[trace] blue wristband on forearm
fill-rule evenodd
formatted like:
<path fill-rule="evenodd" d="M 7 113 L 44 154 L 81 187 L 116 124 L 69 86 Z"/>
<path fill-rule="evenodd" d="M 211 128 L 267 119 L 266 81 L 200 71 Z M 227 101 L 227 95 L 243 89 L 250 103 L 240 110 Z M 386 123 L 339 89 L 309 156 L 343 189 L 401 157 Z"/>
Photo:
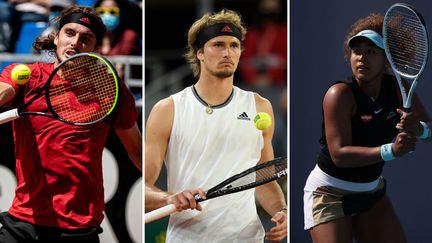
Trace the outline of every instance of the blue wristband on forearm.
<path fill-rule="evenodd" d="M 421 139 L 426 139 L 430 138 L 431 134 L 431 131 L 429 127 L 425 122 L 421 121 L 420 120 L 420 124 L 421 124 L 423 128 L 423 132 L 422 133 L 419 137 Z"/>
<path fill-rule="evenodd" d="M 392 143 L 387 143 L 389 144 L 383 144 L 381 147 L 381 151 L 380 149 L 382 159 L 385 161 L 389 161 L 394 159 L 396 158 L 393 153 L 392 150 Z"/>

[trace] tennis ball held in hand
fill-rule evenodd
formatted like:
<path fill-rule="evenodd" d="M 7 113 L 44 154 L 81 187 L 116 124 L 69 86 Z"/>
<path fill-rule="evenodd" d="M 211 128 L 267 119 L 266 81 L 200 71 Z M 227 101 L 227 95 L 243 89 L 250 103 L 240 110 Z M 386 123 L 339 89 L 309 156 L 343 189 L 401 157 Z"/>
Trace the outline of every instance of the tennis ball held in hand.
<path fill-rule="evenodd" d="M 254 124 L 257 129 L 262 130 L 262 131 L 267 129 L 272 125 L 272 121 L 271 117 L 268 113 L 264 112 L 260 112 L 255 116 L 254 120 Z"/>
<path fill-rule="evenodd" d="M 11 72 L 11 79 L 17 83 L 18 85 L 22 85 L 26 83 L 29 79 L 31 74 L 31 70 L 30 69 L 27 65 L 21 64 L 19 64 L 14 67 Z"/>

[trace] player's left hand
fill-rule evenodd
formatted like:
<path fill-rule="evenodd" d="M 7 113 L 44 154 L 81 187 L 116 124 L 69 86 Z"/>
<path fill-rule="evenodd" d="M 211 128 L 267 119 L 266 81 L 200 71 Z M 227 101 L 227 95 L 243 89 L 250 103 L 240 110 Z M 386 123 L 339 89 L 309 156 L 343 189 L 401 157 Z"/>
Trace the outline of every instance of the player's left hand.
<path fill-rule="evenodd" d="M 266 233 L 266 239 L 273 242 L 279 242 L 286 237 L 287 237 L 287 211 L 283 210 L 285 211 L 280 211 L 275 214 L 274 215 L 271 220 L 272 221 L 276 223 L 276 226 L 272 227 L 269 232 Z"/>

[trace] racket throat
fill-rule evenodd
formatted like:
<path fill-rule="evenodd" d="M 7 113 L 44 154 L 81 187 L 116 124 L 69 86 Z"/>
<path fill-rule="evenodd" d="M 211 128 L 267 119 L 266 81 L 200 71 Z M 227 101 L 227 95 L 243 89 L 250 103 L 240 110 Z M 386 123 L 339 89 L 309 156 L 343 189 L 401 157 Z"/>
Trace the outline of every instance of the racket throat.
<path fill-rule="evenodd" d="M 411 113 L 412 111 L 413 110 L 409 107 L 404 107 L 403 110 L 405 113 Z"/>

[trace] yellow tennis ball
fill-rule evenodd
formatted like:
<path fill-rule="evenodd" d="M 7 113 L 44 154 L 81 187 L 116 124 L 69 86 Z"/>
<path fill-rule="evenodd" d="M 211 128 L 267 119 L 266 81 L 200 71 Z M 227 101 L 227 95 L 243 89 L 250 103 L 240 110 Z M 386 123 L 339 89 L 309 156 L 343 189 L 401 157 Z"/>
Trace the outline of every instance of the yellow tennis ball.
<path fill-rule="evenodd" d="M 254 120 L 254 124 L 257 129 L 261 130 L 265 130 L 269 128 L 272 124 L 272 120 L 270 115 L 268 113 L 264 112 L 260 112 L 255 116 Z"/>
<path fill-rule="evenodd" d="M 27 65 L 21 64 L 19 64 L 14 67 L 11 72 L 11 77 L 17 84 L 22 85 L 26 83 L 29 79 L 31 74 L 31 70 L 30 69 Z"/>

